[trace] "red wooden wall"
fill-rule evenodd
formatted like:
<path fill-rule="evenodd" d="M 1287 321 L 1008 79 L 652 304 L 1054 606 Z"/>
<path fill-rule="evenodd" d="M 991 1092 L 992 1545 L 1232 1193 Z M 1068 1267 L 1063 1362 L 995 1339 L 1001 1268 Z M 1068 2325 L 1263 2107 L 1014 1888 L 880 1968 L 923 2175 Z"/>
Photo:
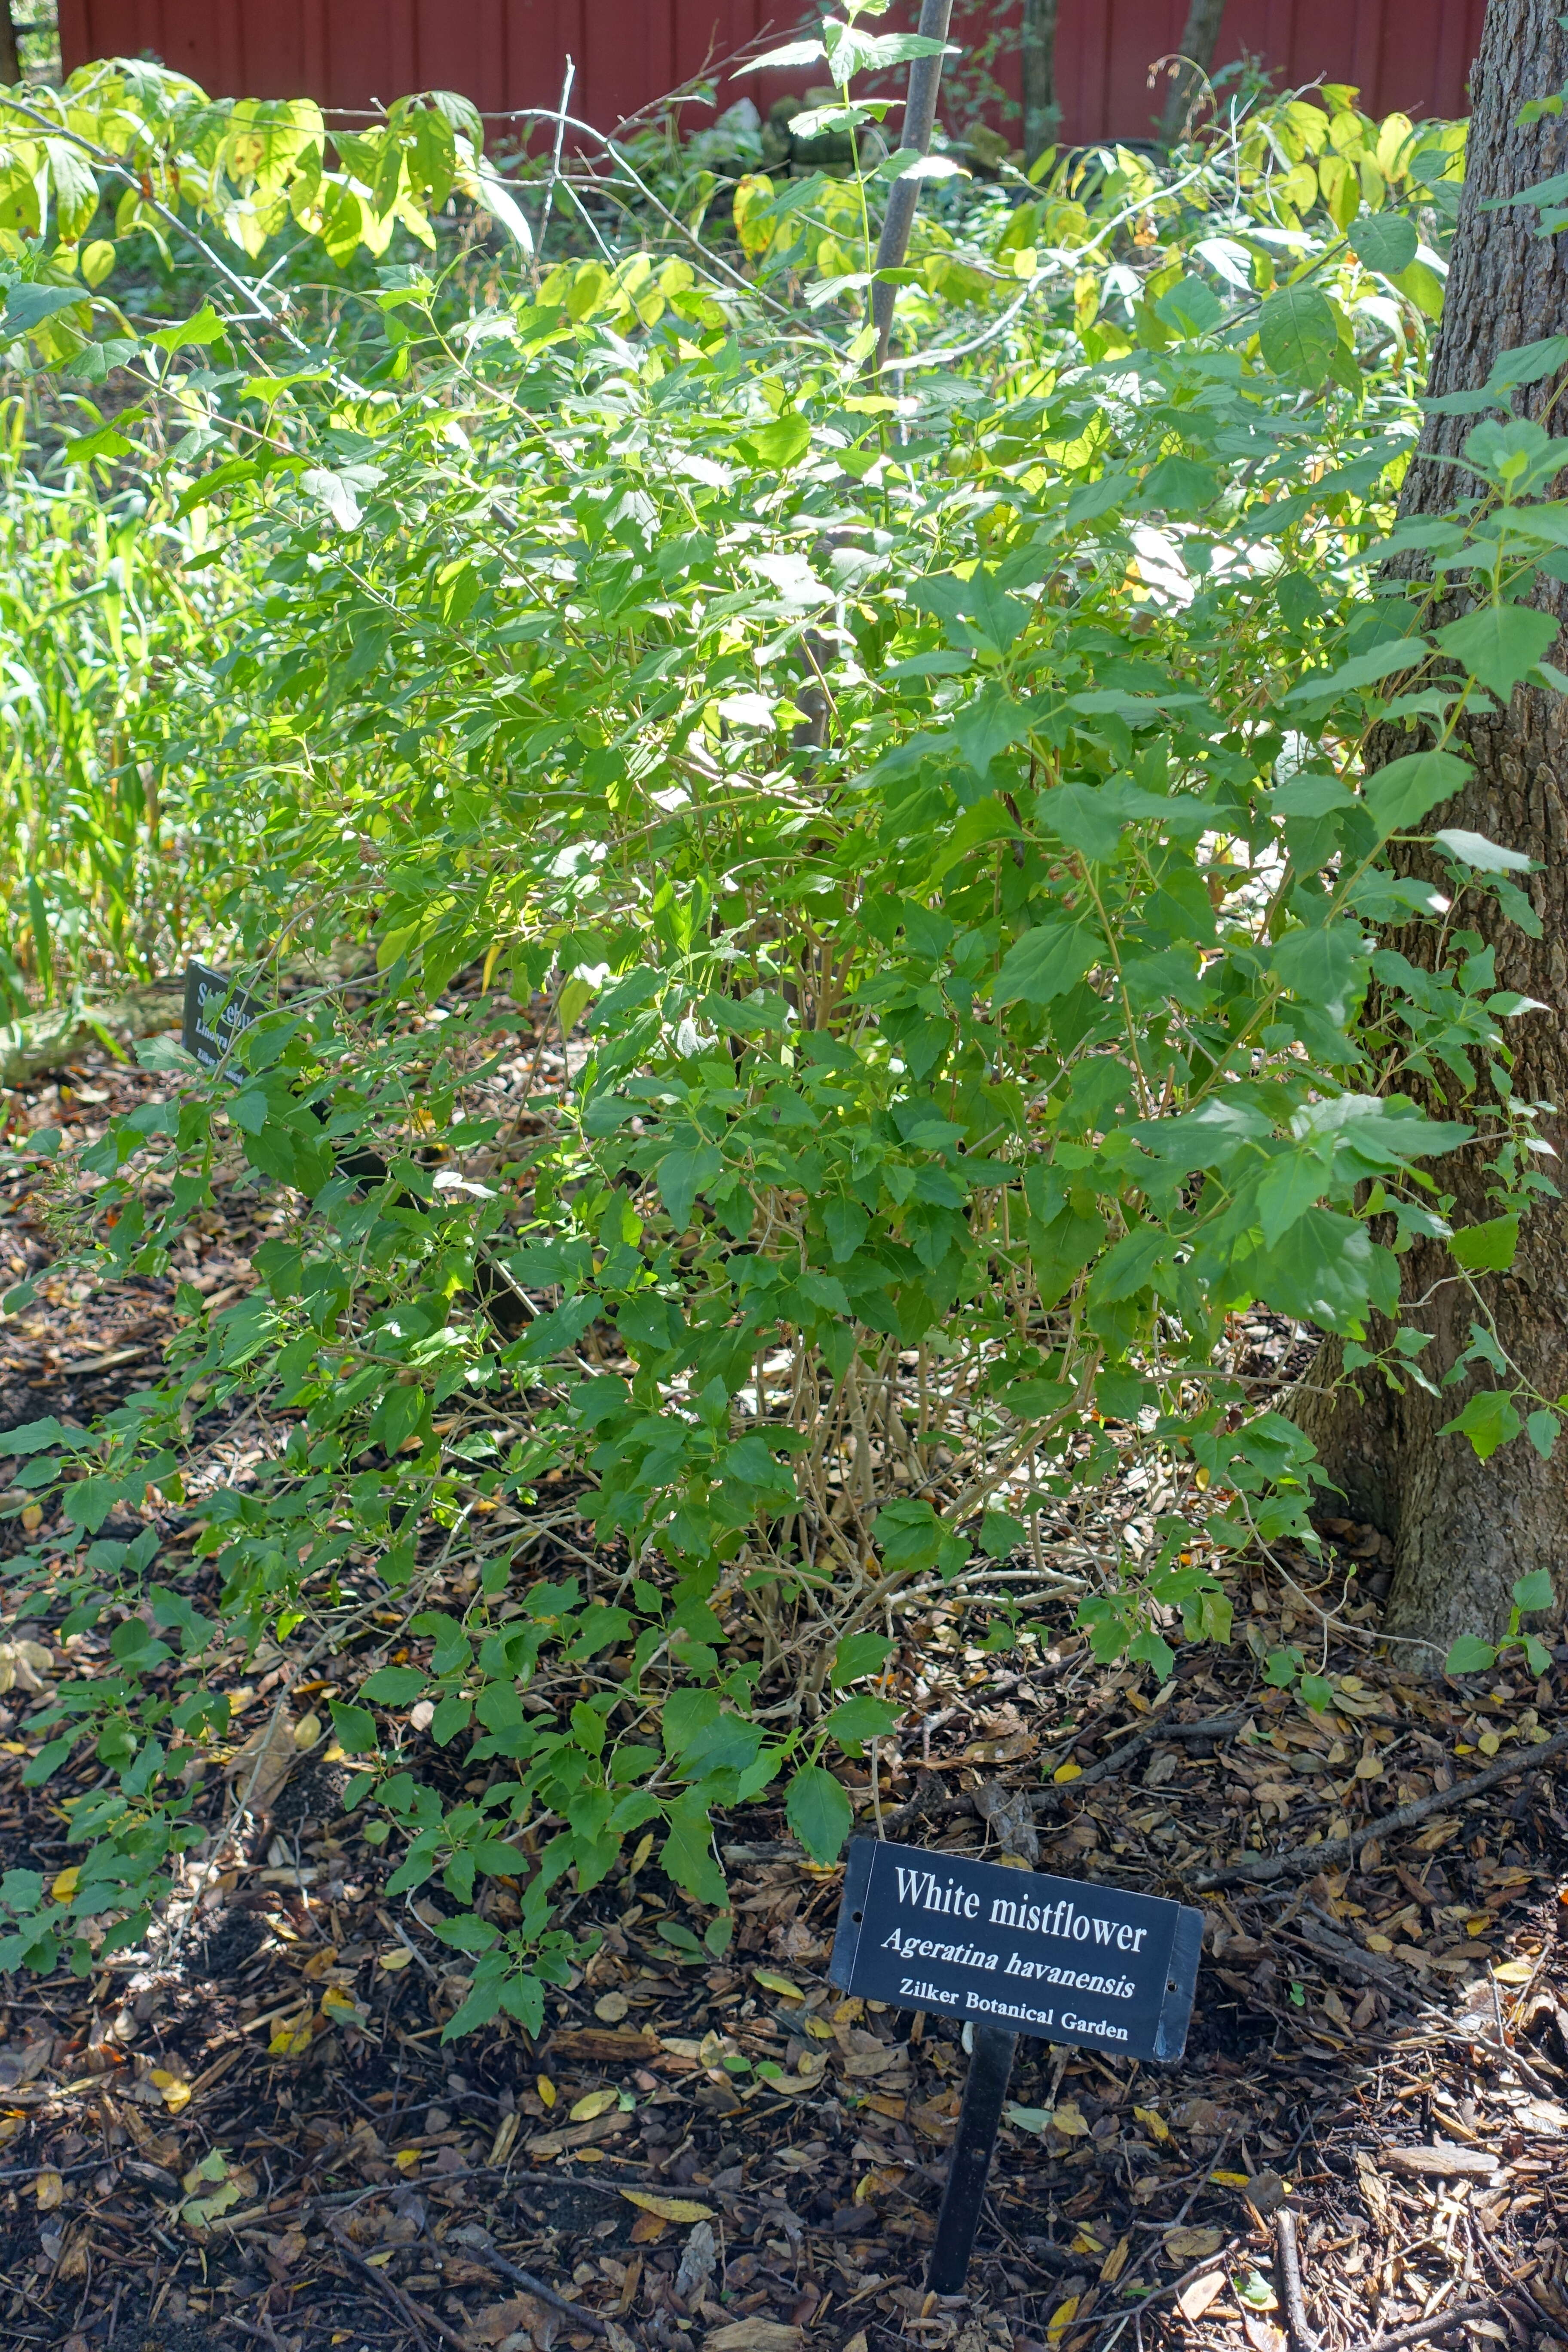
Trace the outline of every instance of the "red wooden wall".
<path fill-rule="evenodd" d="M 216 95 L 313 96 L 331 109 L 361 109 L 425 87 L 458 89 L 490 113 L 557 103 L 565 55 L 577 64 L 573 111 L 608 129 L 700 70 L 758 40 L 787 38 L 806 12 L 798 0 L 58 0 L 62 55 L 67 71 L 96 57 L 152 53 Z M 1452 115 L 1468 111 L 1464 85 L 1478 43 L 1486 0 L 1227 0 L 1218 62 L 1250 51 L 1292 84 L 1321 76 L 1358 85 L 1370 111 Z M 1057 70 L 1067 140 L 1147 136 L 1161 99 L 1146 88 L 1150 61 L 1178 45 L 1187 0 L 1061 0 Z M 722 85 L 721 106 L 745 92 L 765 106 L 786 83 L 768 74 Z M 987 0 L 959 0 L 954 31 L 962 39 L 966 12 L 979 29 L 996 14 Z"/>

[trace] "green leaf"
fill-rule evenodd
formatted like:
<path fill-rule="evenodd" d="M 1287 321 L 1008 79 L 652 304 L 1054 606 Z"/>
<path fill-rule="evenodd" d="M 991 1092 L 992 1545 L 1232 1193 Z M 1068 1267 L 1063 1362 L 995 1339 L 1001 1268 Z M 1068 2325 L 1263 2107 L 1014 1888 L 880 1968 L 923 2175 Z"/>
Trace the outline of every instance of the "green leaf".
<path fill-rule="evenodd" d="M 1509 1214 L 1458 1229 L 1449 1240 L 1449 1252 L 1458 1264 L 1472 1272 L 1501 1271 L 1511 1265 L 1516 1252 L 1520 1222 L 1518 1214 Z"/>
<path fill-rule="evenodd" d="M 989 1509 L 983 1517 L 979 1539 L 981 1549 L 992 1559 L 1005 1560 L 1027 1541 L 1027 1530 L 1021 1522 L 1008 1514 Z"/>
<path fill-rule="evenodd" d="M 89 297 L 81 286 L 65 287 L 36 281 L 13 283 L 6 294 L 3 326 L 9 336 L 30 331 L 48 318 L 63 310 L 87 305 Z"/>
<path fill-rule="evenodd" d="M 1314 390 L 1325 380 L 1340 344 L 1336 315 L 1327 298 L 1315 287 L 1304 284 L 1283 289 L 1265 301 L 1258 318 L 1259 343 L 1266 364 L 1276 373 Z"/>
<path fill-rule="evenodd" d="M 1456 796 L 1469 784 L 1473 772 L 1468 761 L 1450 752 L 1431 751 L 1405 755 L 1373 771 L 1366 780 L 1363 797 L 1382 836 L 1414 825 L 1436 805 Z"/>
<path fill-rule="evenodd" d="M 1258 1200 L 1265 1246 L 1272 1250 L 1292 1225 L 1320 1201 L 1327 1186 L 1328 1170 L 1321 1152 L 1287 1152 L 1273 1160 L 1258 1186 Z"/>
<path fill-rule="evenodd" d="M 332 1700 L 329 1702 L 337 1740 L 347 1754 L 373 1752 L 380 1744 L 374 1715 L 366 1708 Z"/>
<path fill-rule="evenodd" d="M 1324 1208 L 1314 1208 L 1297 1218 L 1274 1247 L 1260 1251 L 1244 1262 L 1247 1285 L 1268 1304 L 1306 1321 L 1318 1321 L 1340 1332 L 1348 1331 L 1360 1323 L 1366 1313 L 1376 1263 L 1370 1236 L 1360 1222 Z"/>
<path fill-rule="evenodd" d="M 1098 932 L 1084 924 L 1058 921 L 1038 926 L 1017 940 L 1005 956 L 994 990 L 993 1002 L 999 1007 L 1016 1001 L 1045 1005 L 1066 993 L 1085 977 L 1101 953 L 1103 944 Z"/>
<path fill-rule="evenodd" d="M 1468 1439 L 1477 1456 L 1484 1461 L 1520 1433 L 1522 1425 L 1509 1392 L 1501 1391 L 1479 1391 L 1468 1397 L 1460 1413 L 1443 1428 L 1440 1434 L 1463 1434 Z"/>
<path fill-rule="evenodd" d="M 1415 258 L 1419 239 L 1415 226 L 1403 215 L 1388 211 L 1364 215 L 1352 223 L 1347 233 L 1348 240 L 1358 259 L 1369 269 L 1390 278 L 1397 278 Z"/>
<path fill-rule="evenodd" d="M 983 780 L 988 776 L 994 759 L 1027 732 L 1029 721 L 1026 712 L 995 682 L 987 685 L 974 701 L 958 714 L 953 723 L 954 733 L 967 762 Z"/>
<path fill-rule="evenodd" d="M 1331 703 L 1339 697 L 1417 667 L 1429 653 L 1428 640 L 1419 635 L 1389 639 L 1355 656 L 1326 675 L 1310 675 L 1285 695 L 1286 705 Z M 1349 804 L 1351 797 L 1334 779 L 1317 776 L 1298 780 L 1276 792 L 1275 805 L 1284 810 L 1316 814 L 1324 807 Z M 1310 801 L 1301 790 L 1303 785 L 1313 789 Z"/>
<path fill-rule="evenodd" d="M 1352 921 L 1333 921 L 1315 929 L 1289 931 L 1275 948 L 1273 961 L 1280 981 L 1302 1002 L 1325 1011 L 1335 1024 L 1343 1022 L 1357 978 L 1365 973 L 1361 930 Z"/>
<path fill-rule="evenodd" d="M 415 1699 L 426 1685 L 429 1678 L 423 1669 L 411 1666 L 386 1666 L 372 1674 L 361 1686 L 360 1696 L 373 1703 L 386 1706 L 403 1706 Z"/>
<path fill-rule="evenodd" d="M 723 1167 L 722 1156 L 715 1146 L 704 1144 L 679 1148 L 668 1152 L 658 1165 L 658 1180 L 661 1196 L 676 1232 L 684 1233 L 690 1225 L 697 1193 L 719 1176 Z"/>
<path fill-rule="evenodd" d="M 208 301 L 192 317 L 171 327 L 150 334 L 145 338 L 149 343 L 172 352 L 184 347 L 213 345 L 225 340 L 227 331 L 223 320 L 218 318 Z"/>
<path fill-rule="evenodd" d="M 1511 1587 L 1511 1598 L 1522 1615 L 1550 1612 L 1554 1604 L 1554 1592 L 1552 1576 L 1548 1570 L 1539 1570 L 1518 1579 Z"/>
<path fill-rule="evenodd" d="M 847 1634 L 840 1640 L 835 1652 L 829 1676 L 832 1686 L 840 1688 L 867 1675 L 880 1672 L 896 1647 L 892 1641 L 884 1636 L 868 1633 Z"/>
<path fill-rule="evenodd" d="M 1530 1442 L 1542 1459 L 1550 1459 L 1559 1433 L 1560 1426 L 1559 1415 L 1551 1410 L 1542 1409 L 1532 1412 L 1527 1417 L 1525 1427 Z"/>
<path fill-rule="evenodd" d="M 819 1765 L 803 1767 L 793 1779 L 786 1797 L 785 1812 L 787 1824 L 814 1862 L 827 1863 L 836 1860 L 853 1825 L 853 1811 L 847 1794 L 832 1774 Z"/>
<path fill-rule="evenodd" d="M 1505 705 L 1515 688 L 1552 646 L 1560 626 L 1553 616 L 1520 604 L 1505 604 L 1482 607 L 1436 632 L 1436 646 L 1458 661 Z"/>
<path fill-rule="evenodd" d="M 1444 1671 L 1447 1675 L 1458 1676 L 1489 1672 L 1496 1662 L 1497 1653 L 1493 1646 L 1473 1635 L 1460 1636 L 1454 1642 L 1445 1660 Z"/>
<path fill-rule="evenodd" d="M 808 452 L 811 437 L 809 422 L 803 415 L 790 414 L 746 436 L 743 446 L 760 464 L 782 469 L 790 467 Z"/>
<path fill-rule="evenodd" d="M 712 1851 L 712 1824 L 707 1809 L 697 1791 L 689 1791 L 670 1808 L 668 1818 L 668 1833 L 661 1852 L 661 1864 L 668 1875 L 696 1901 L 721 1908 L 728 1902 L 728 1889 Z"/>
<path fill-rule="evenodd" d="M 869 1738 L 882 1737 L 893 1728 L 902 1711 L 899 1706 L 868 1694 L 856 1694 L 840 1703 L 822 1721 L 820 1727 L 842 1743 L 861 1744 Z"/>
<path fill-rule="evenodd" d="M 489 1950 L 499 1940 L 499 1930 L 474 1914 L 467 1913 L 440 1920 L 433 1926 L 433 1932 L 438 1940 L 451 1948 L 473 1954 L 479 1954 Z"/>
<path fill-rule="evenodd" d="M 1140 489 L 1140 503 L 1144 507 L 1160 509 L 1173 514 L 1197 514 L 1212 504 L 1220 493 L 1220 481 L 1214 468 L 1174 452 L 1160 460 L 1144 477 Z"/>
<path fill-rule="evenodd" d="M 1435 834 L 1434 840 L 1453 856 L 1475 870 L 1490 873 L 1533 870 L 1535 861 L 1528 855 L 1493 843 L 1485 836 L 1463 828 L 1446 828 Z"/>

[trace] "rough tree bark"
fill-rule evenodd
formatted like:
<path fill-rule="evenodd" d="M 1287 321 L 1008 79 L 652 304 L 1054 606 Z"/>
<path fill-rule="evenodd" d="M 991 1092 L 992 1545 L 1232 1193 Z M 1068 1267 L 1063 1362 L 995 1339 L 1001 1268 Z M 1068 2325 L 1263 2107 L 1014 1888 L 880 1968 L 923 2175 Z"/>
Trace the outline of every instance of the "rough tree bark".
<path fill-rule="evenodd" d="M 1225 0 L 1190 0 L 1188 16 L 1171 77 L 1171 82 L 1159 133 L 1162 143 L 1168 147 L 1175 144 L 1184 131 L 1190 109 L 1211 67 L 1224 11 Z"/>
<path fill-rule="evenodd" d="M 0 0 L 0 86 L 15 88 L 23 79 L 19 58 L 16 32 L 9 6 Z"/>
<path fill-rule="evenodd" d="M 1055 54 L 1058 0 L 1023 0 L 1021 32 L 1021 65 L 1024 147 L 1026 165 L 1033 165 L 1056 138 L 1060 116 L 1055 95 Z"/>
<path fill-rule="evenodd" d="M 1568 1591 L 1568 1439 L 1547 1464 L 1521 1435 L 1481 1463 L 1463 1437 L 1437 1435 L 1475 1386 L 1496 1386 L 1491 1374 L 1430 1397 L 1415 1387 L 1400 1397 L 1379 1382 L 1325 1394 L 1342 1350 L 1327 1342 L 1296 1411 L 1356 1516 L 1382 1528 L 1395 1547 L 1386 1629 L 1446 1647 L 1461 1632 L 1495 1636 L 1505 1625 L 1513 1580 L 1538 1569 L 1553 1572 L 1560 1621 Z M 1557 92 L 1568 82 L 1568 36 L 1558 23 L 1558 0 L 1490 0 L 1470 88 L 1473 110 L 1467 171 L 1430 391 L 1436 395 L 1481 385 L 1498 352 L 1568 330 L 1568 238 L 1538 236 L 1534 207 L 1487 210 L 1488 200 L 1521 191 L 1568 163 L 1568 123 L 1559 117 L 1518 129 L 1521 103 Z M 1541 1000 L 1547 1008 L 1507 1024 L 1518 1096 L 1554 1106 L 1540 1129 L 1559 1155 L 1545 1169 L 1568 1190 L 1568 699 L 1542 688 L 1519 688 L 1508 709 L 1476 718 L 1464 730 L 1477 772 L 1468 789 L 1426 823 L 1467 826 L 1542 862 L 1528 886 L 1543 933 L 1533 940 L 1478 896 L 1464 919 L 1496 948 L 1497 985 Z M 1568 1207 L 1548 1202 L 1525 1222 L 1513 1271 L 1486 1277 L 1500 1340 L 1519 1372 L 1552 1399 L 1568 1392 Z M 1433 1335 L 1421 1364 L 1434 1377 L 1450 1368 L 1468 1344 L 1473 1306 L 1440 1245 L 1418 1243 L 1404 1261 L 1403 1318 Z M 1430 418 L 1401 495 L 1402 515 L 1440 512 L 1466 479 L 1449 464 L 1476 419 Z M 1435 1170 L 1457 1198 L 1456 1223 L 1492 1215 L 1474 1160 L 1461 1152 Z M 1555 419 L 1565 394 L 1561 374 L 1514 396 L 1516 414 Z M 1568 619 L 1568 591 L 1545 581 L 1536 601 Z M 1437 866 L 1415 851 L 1407 869 L 1443 878 Z M 1463 1116 L 1456 1097 L 1436 1095 L 1431 1109 Z"/>

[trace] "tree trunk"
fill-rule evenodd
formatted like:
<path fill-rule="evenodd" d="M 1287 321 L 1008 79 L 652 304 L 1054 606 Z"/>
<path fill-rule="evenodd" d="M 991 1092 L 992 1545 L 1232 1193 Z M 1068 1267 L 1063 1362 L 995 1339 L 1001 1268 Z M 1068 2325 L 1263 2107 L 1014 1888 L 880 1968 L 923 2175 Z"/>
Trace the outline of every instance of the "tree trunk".
<path fill-rule="evenodd" d="M 1326 1392 L 1341 1368 L 1341 1343 L 1327 1342 L 1295 1411 L 1356 1516 L 1382 1528 L 1395 1547 L 1386 1630 L 1443 1651 L 1462 1632 L 1494 1637 L 1504 1629 L 1516 1578 L 1545 1568 L 1558 1583 L 1558 1619 L 1568 1593 L 1568 1439 L 1546 1463 L 1521 1434 L 1481 1463 L 1463 1436 L 1438 1436 L 1475 1387 L 1511 1386 L 1489 1372 L 1431 1397 L 1415 1387 L 1398 1396 L 1373 1375 L 1366 1387 Z M 1568 239 L 1539 236 L 1533 207 L 1488 211 L 1487 200 L 1526 188 L 1568 163 L 1568 122 L 1555 117 L 1517 129 L 1521 102 L 1558 92 L 1568 79 L 1568 41 L 1552 0 L 1490 0 L 1471 88 L 1473 109 L 1466 176 L 1430 391 L 1436 395 L 1481 385 L 1499 352 L 1568 330 Z M 1540 1123 L 1558 1157 L 1542 1164 L 1556 1182 L 1568 1183 L 1568 699 L 1543 688 L 1520 687 L 1508 710 L 1476 716 L 1462 730 L 1477 772 L 1470 786 L 1424 824 L 1465 826 L 1540 860 L 1542 870 L 1521 881 L 1543 926 L 1538 940 L 1504 919 L 1489 897 L 1468 900 L 1463 920 L 1495 948 L 1497 985 L 1540 1000 L 1547 1008 L 1506 1023 L 1517 1097 L 1556 1107 Z M 1549 1400 L 1568 1393 L 1568 1208 L 1547 1201 L 1525 1220 L 1512 1271 L 1482 1277 L 1501 1344 L 1518 1374 Z M 1441 1244 L 1418 1242 L 1404 1260 L 1402 1319 L 1432 1334 L 1421 1367 L 1437 1381 L 1469 1344 L 1472 1304 Z M 1430 417 L 1401 496 L 1401 515 L 1441 512 L 1468 481 L 1449 464 L 1476 419 Z M 1494 1215 L 1476 1159 L 1460 1153 L 1433 1170 L 1455 1198 L 1455 1224 Z M 1552 377 L 1515 395 L 1517 413 L 1542 419 L 1562 397 L 1563 378 Z M 1404 869 L 1444 881 L 1438 865 L 1419 849 L 1401 854 Z M 1431 1090 L 1426 1105 L 1437 1115 L 1464 1116 L 1457 1091 Z M 1563 619 L 1568 592 L 1545 580 L 1535 601 Z M 1415 933 L 1389 941 L 1420 960 Z M 1414 1664 L 1436 1665 L 1432 1652 L 1411 1651 Z"/>
<path fill-rule="evenodd" d="M 1211 67 L 1224 11 L 1224 0 L 1190 0 L 1189 12 L 1173 70 L 1160 131 L 1161 142 L 1167 147 L 1176 144 L 1186 128 L 1189 114 Z"/>
<path fill-rule="evenodd" d="M 0 5 L 0 86 L 12 89 L 21 82 L 23 77 L 19 58 L 16 32 L 8 5 Z"/>
<path fill-rule="evenodd" d="M 1060 116 L 1055 95 L 1055 53 L 1058 0 L 1023 0 L 1021 43 L 1023 140 L 1026 166 L 1032 166 L 1057 138 Z"/>

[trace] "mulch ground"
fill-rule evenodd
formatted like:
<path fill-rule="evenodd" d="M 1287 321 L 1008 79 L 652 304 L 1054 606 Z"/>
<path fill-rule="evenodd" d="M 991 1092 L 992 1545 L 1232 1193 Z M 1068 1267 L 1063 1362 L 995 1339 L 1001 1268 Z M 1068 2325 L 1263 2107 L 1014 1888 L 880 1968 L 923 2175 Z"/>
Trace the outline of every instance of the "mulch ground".
<path fill-rule="evenodd" d="M 840 1874 L 810 1864 L 764 1808 L 719 1826 L 740 1932 L 721 1963 L 652 1860 L 579 1902 L 572 1924 L 604 1935 L 533 2042 L 508 2025 L 441 2044 L 465 1982 L 430 1930 L 443 1897 L 384 1898 L 392 1862 L 341 1809 L 347 1774 L 321 1747 L 279 1748 L 257 1783 L 266 1804 L 174 1937 L 78 1979 L 7 1980 L 0 2063 L 0 2344 L 85 2352 L 280 2352 L 701 2346 L 705 2351 L 1151 2352 L 1154 2343 L 1286 2352 L 1280 2211 L 1294 2215 L 1308 2326 L 1327 2352 L 1423 2341 L 1568 2346 L 1563 2133 L 1568 2128 L 1568 1944 L 1557 1941 L 1565 1756 L 1448 1803 L 1469 1777 L 1568 1727 L 1567 1650 L 1539 1685 L 1510 1672 L 1462 1686 L 1409 1680 L 1379 1645 L 1376 1532 L 1331 1521 L 1329 1566 L 1286 1555 L 1242 1572 L 1232 1648 L 1182 1650 L 1170 1692 L 1094 1663 L 1062 1603 L 1042 1602 L 1035 1636 L 1009 1653 L 981 1652 L 940 1603 L 917 1622 L 901 1663 L 902 1750 L 846 1774 L 863 1825 L 958 1853 L 1029 1832 L 990 1791 L 1025 1791 L 1043 1869 L 1204 1903 L 1209 1924 L 1185 2060 L 1156 2069 L 1023 2041 L 967 2294 L 939 2303 L 921 2284 L 966 2065 L 955 2024 L 841 1998 L 825 1980 Z M 173 1284 L 137 1282 L 99 1299 L 47 1275 L 38 1304 L 0 1328 L 0 1432 L 48 1412 L 85 1421 L 152 1377 L 173 1321 Z M 105 1645 L 40 1618 L 2 1629 L 0 1863 L 67 1868 L 68 1804 L 95 1769 L 23 1789 L 28 1713 L 60 1673 L 89 1674 Z M 8 1103 L 13 1141 L 47 1121 L 88 1129 L 150 1082 L 97 1061 Z M 240 1199 L 208 1223 L 185 1278 L 242 1296 L 258 1235 Z M 1321 1717 L 1263 1685 L 1258 1654 L 1283 1637 L 1322 1649 L 1336 1703 Z M 0 1269 L 46 1264 L 36 1165 L 18 1158 L 0 1191 Z M 270 1649 L 235 1663 L 238 1740 L 263 1736 L 288 1658 Z M 1421 1818 L 1315 1870 L 1311 1848 L 1425 1800 Z M 213 1442 L 224 1475 L 241 1479 L 266 1437 L 241 1416 Z M 1272 1884 L 1226 1875 L 1273 1852 L 1295 1858 Z M 430 1772 L 461 1783 L 461 1757 L 431 1748 Z"/>

